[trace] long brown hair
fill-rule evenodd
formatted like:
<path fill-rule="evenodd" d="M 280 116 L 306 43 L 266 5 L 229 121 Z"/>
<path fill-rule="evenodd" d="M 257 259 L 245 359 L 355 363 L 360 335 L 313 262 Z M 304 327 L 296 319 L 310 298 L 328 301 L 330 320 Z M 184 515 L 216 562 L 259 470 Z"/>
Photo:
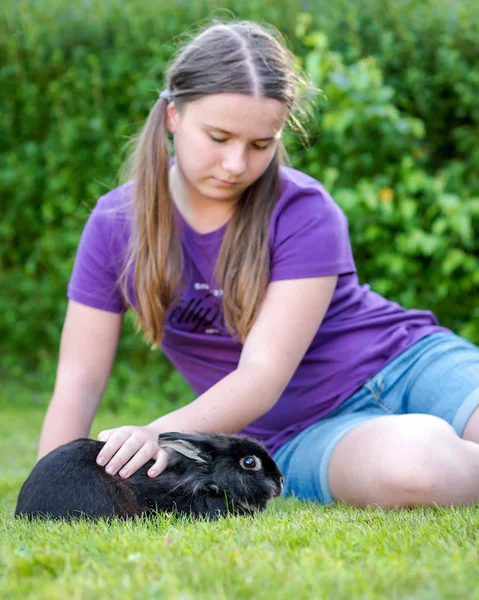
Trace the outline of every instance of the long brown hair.
<path fill-rule="evenodd" d="M 176 226 L 169 191 L 169 154 L 166 121 L 167 98 L 159 98 L 153 107 L 142 130 L 134 140 L 136 144 L 128 162 L 131 166 L 128 175 L 133 181 L 133 231 L 121 281 L 123 293 L 128 302 L 128 273 L 134 264 L 134 285 L 138 323 L 146 339 L 155 346 L 161 343 L 167 309 L 180 298 L 183 263 L 180 236 Z M 188 103 L 209 94 L 238 93 L 273 98 L 287 105 L 291 120 L 296 103 L 296 89 L 299 78 L 293 68 L 294 57 L 279 40 L 279 34 L 273 30 L 248 21 L 211 24 L 182 49 L 167 71 L 166 86 L 178 111 Z M 268 285 L 269 275 L 268 224 L 280 194 L 280 167 L 287 155 L 281 142 L 274 158 L 260 178 L 243 193 L 227 226 L 215 269 L 217 283 L 223 290 L 223 308 L 226 327 L 243 342 L 255 320 Z"/>

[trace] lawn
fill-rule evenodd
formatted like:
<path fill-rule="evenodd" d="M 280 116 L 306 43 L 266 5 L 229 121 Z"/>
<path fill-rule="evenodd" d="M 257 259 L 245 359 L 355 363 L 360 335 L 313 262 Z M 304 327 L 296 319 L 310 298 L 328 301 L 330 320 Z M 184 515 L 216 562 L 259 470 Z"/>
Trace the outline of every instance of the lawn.
<path fill-rule="evenodd" d="M 229 517 L 215 522 L 197 521 L 165 515 L 152 520 L 139 520 L 128 523 L 28 523 L 12 518 L 17 493 L 34 462 L 43 408 L 3 408 L 0 471 L 1 521 L 0 538 L 0 596 L 4 599 L 146 599 L 254 598 L 268 600 L 280 598 L 309 599 L 393 598 L 402 599 L 479 598 L 478 508 L 450 509 L 431 508 L 386 512 L 376 509 L 359 510 L 339 505 L 325 507 L 289 499 L 276 499 L 266 512 L 251 518 Z M 141 416 L 100 413 L 94 425 L 93 436 L 103 428 L 126 423 L 142 423 Z"/>

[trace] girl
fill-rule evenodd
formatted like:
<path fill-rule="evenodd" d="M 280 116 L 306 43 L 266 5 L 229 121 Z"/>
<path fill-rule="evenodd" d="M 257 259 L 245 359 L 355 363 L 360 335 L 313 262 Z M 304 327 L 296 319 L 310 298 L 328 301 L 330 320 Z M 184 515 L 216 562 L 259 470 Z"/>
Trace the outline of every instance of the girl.
<path fill-rule="evenodd" d="M 57 380 L 41 436 L 39 457 L 68 440 L 87 435 L 110 375 L 125 310 L 133 307 L 147 339 L 161 348 L 199 396 L 195 401 L 142 427 L 126 426 L 102 432 L 98 438 L 107 442 L 96 460 L 110 473 L 126 478 L 151 459 L 156 460 L 148 475 L 155 478 L 167 465 L 168 455 L 156 445 L 158 432 L 242 432 L 263 441 L 286 477 L 285 493 L 325 503 L 340 500 L 360 506 L 375 504 L 385 507 L 470 503 L 479 500 L 479 356 L 478 348 L 440 326 L 430 311 L 405 310 L 358 283 L 345 216 L 318 181 L 282 164 L 281 134 L 294 109 L 297 84 L 290 55 L 270 32 L 248 21 L 209 26 L 182 51 L 169 69 L 166 88 L 152 108 L 136 147 L 130 181 L 103 196 L 91 214 L 81 240 L 68 289 L 69 303 L 62 335 Z M 168 132 L 174 137 L 174 159 L 168 155 Z"/>

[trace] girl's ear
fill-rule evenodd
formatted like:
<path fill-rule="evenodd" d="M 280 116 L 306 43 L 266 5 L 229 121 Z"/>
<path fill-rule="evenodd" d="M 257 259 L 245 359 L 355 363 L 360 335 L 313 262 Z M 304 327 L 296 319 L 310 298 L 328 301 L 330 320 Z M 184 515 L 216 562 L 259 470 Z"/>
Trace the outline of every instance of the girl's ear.
<path fill-rule="evenodd" d="M 174 102 L 170 102 L 167 107 L 166 112 L 166 126 L 168 130 L 173 135 L 176 131 L 177 124 L 179 117 L 178 111 L 176 109 Z"/>

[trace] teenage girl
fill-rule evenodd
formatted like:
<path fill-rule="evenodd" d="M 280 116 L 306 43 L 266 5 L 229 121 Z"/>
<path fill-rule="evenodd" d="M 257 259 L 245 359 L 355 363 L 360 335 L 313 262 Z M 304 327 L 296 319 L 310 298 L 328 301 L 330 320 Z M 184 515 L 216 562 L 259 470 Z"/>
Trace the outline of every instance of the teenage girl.
<path fill-rule="evenodd" d="M 146 338 L 161 349 L 195 391 L 198 399 L 143 426 L 126 426 L 101 432 L 98 438 L 107 442 L 96 459 L 110 473 L 126 478 L 152 458 L 155 462 L 148 475 L 159 476 L 169 457 L 156 443 L 159 431 L 243 433 L 263 441 L 285 475 L 285 493 L 324 503 L 340 500 L 360 506 L 375 504 L 385 508 L 418 505 L 452 505 L 479 502 L 479 349 L 440 325 L 431 311 L 405 310 L 358 283 L 345 215 L 318 181 L 283 164 L 282 131 L 295 110 L 297 82 L 290 54 L 270 31 L 249 21 L 211 25 L 185 47 L 168 70 L 166 87 L 152 108 L 134 151 L 130 181 L 100 198 L 84 229 L 68 289 L 69 302 L 63 330 L 56 384 L 41 435 L 39 458 L 62 443 L 87 435 L 110 376 L 125 311 L 133 307 Z M 174 157 L 168 153 L 169 133 L 174 140 Z"/>

